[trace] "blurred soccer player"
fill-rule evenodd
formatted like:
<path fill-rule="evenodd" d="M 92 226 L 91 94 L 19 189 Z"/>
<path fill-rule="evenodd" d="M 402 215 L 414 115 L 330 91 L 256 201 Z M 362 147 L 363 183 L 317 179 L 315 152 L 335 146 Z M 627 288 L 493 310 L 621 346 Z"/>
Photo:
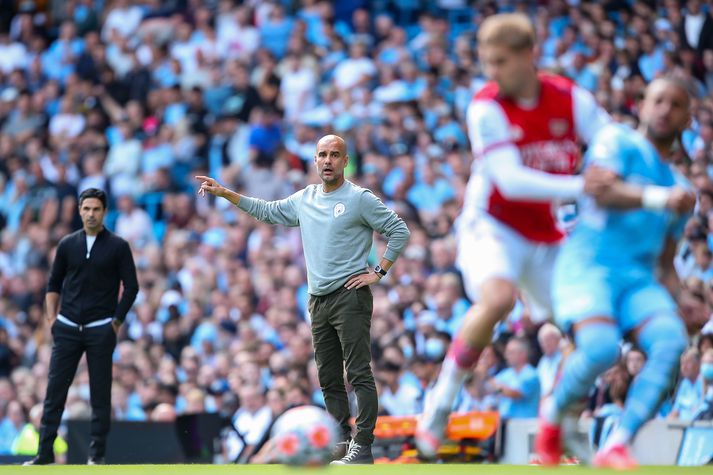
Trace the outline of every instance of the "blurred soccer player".
<path fill-rule="evenodd" d="M 634 468 L 636 464 L 627 447 L 641 427 L 653 414 L 672 381 L 681 354 L 687 343 L 687 333 L 672 297 L 680 288 L 673 262 L 677 240 L 681 237 L 688 214 L 695 204 L 695 196 L 685 181 L 668 161 L 673 144 L 690 122 L 690 96 L 685 85 L 676 79 L 657 79 L 648 87 L 641 111 L 639 133 L 623 125 L 609 125 L 598 133 L 587 153 L 587 166 L 613 171 L 618 178 L 590 180 L 588 174 L 585 188 L 592 196 L 581 198 L 579 222 L 560 254 L 553 277 L 553 296 L 556 321 L 564 330 L 573 330 L 577 349 L 567 360 L 552 396 L 543 402 L 540 429 L 536 441 L 536 448 L 543 464 L 558 464 L 562 452 L 560 424 L 563 411 L 573 402 L 585 395 L 597 377 L 619 360 L 619 343 L 623 336 L 630 338 L 646 353 L 647 361 L 629 389 L 620 423 L 594 458 L 594 465 L 619 469 Z M 655 274 L 658 267 L 662 271 L 657 279 Z"/>
<path fill-rule="evenodd" d="M 442 439 L 451 407 L 466 375 L 476 363 L 483 348 L 491 342 L 493 327 L 507 316 L 515 304 L 518 285 L 526 292 L 534 311 L 542 318 L 550 313 L 550 276 L 563 234 L 554 215 L 554 208 L 559 201 L 576 199 L 583 191 L 583 178 L 575 175 L 580 165 L 580 140 L 587 143 L 610 118 L 597 104 L 590 94 L 563 77 L 539 73 L 536 68 L 535 31 L 528 17 L 520 14 L 500 14 L 485 19 L 478 32 L 478 40 L 480 61 L 491 81 L 475 95 L 467 114 L 468 130 L 475 158 L 463 211 L 457 224 L 459 243 L 458 265 L 462 271 L 468 296 L 475 302 L 451 347 L 430 400 L 419 423 L 416 440 L 421 456 L 434 457 Z"/>

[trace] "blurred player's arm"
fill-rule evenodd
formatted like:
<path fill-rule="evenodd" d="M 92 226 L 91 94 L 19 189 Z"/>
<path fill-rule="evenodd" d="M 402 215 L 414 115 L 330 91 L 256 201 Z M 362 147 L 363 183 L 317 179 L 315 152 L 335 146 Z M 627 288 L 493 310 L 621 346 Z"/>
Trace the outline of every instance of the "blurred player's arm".
<path fill-rule="evenodd" d="M 659 259 L 659 267 L 660 269 L 659 280 L 667 289 L 672 296 L 677 299 L 680 289 L 680 281 L 674 265 L 674 260 L 677 249 L 677 243 L 670 235 L 666 240 L 665 244 Z"/>
<path fill-rule="evenodd" d="M 606 168 L 594 165 L 587 168 L 584 174 L 584 191 L 593 197 L 600 207 L 620 209 L 632 209 L 641 208 L 655 210 L 662 210 L 667 209 L 678 214 L 684 214 L 693 210 L 696 202 L 696 197 L 694 193 L 680 186 L 667 187 L 655 186 L 642 186 L 625 182 L 610 170 Z"/>
<path fill-rule="evenodd" d="M 672 186 L 640 185 L 624 181 L 631 161 L 640 160 L 640 151 L 631 141 L 630 136 L 635 131 L 619 126 L 609 126 L 600 131 L 594 139 L 586 155 L 587 168 L 584 173 L 584 191 L 593 198 L 600 207 L 620 209 L 634 209 L 641 208 L 660 211 L 667 209 L 678 214 L 684 214 L 692 211 L 696 201 L 695 194 L 681 186 Z"/>
<path fill-rule="evenodd" d="M 467 116 L 469 134 L 475 158 L 483 160 L 485 170 L 501 192 L 507 199 L 549 202 L 555 200 L 569 200 L 577 198 L 583 191 L 583 178 L 579 176 L 554 175 L 524 166 L 520 153 L 513 140 L 510 124 L 498 104 L 493 101 L 477 100 L 470 105 Z"/>
<path fill-rule="evenodd" d="M 207 193 L 224 198 L 248 214 L 263 222 L 270 224 L 281 224 L 287 226 L 299 226 L 299 219 L 297 210 L 303 191 L 302 189 L 285 199 L 274 201 L 267 201 L 242 195 L 225 187 L 212 178 L 205 176 L 195 176 L 201 183 L 198 193 L 203 196 Z"/>

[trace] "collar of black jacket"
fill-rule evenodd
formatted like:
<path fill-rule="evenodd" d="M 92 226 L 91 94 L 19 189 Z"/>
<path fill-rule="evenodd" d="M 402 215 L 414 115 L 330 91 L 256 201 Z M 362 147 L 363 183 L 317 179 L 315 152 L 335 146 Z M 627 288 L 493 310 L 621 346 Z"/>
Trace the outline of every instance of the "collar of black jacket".
<path fill-rule="evenodd" d="M 97 235 L 97 238 L 104 235 L 105 234 L 110 233 L 104 225 Z M 87 236 L 86 230 L 83 227 L 81 230 L 81 235 L 85 237 Z"/>

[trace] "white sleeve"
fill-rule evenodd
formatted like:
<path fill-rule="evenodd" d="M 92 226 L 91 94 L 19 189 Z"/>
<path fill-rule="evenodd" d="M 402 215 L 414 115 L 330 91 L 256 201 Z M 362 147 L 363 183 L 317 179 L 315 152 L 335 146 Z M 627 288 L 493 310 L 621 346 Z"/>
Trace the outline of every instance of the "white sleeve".
<path fill-rule="evenodd" d="M 584 185 L 582 176 L 554 175 L 524 166 L 518 149 L 513 142 L 510 125 L 499 105 L 493 101 L 475 101 L 469 107 L 467 115 L 468 129 L 475 159 L 483 159 L 485 173 L 490 177 L 503 195 L 509 200 L 549 201 L 574 199 L 581 195 Z"/>
<path fill-rule="evenodd" d="M 575 124 L 576 133 L 581 140 L 587 144 L 589 144 L 597 132 L 605 125 L 612 122 L 612 119 L 606 111 L 598 105 L 593 95 L 588 91 L 575 85 L 572 92 L 573 104 L 573 113 Z"/>

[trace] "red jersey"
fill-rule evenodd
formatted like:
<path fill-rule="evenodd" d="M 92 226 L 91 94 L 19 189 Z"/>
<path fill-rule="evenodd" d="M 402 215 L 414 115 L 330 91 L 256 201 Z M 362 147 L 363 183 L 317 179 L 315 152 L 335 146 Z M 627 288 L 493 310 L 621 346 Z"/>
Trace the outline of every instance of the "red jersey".
<path fill-rule="evenodd" d="M 529 240 L 549 244 L 559 242 L 565 236 L 558 225 L 554 210 L 557 200 L 535 195 L 531 198 L 508 199 L 497 186 L 498 161 L 510 161 L 503 153 L 518 154 L 521 166 L 555 175 L 572 175 L 578 170 L 580 163 L 580 140 L 588 142 L 600 127 L 609 121 L 609 116 L 597 106 L 592 96 L 563 77 L 547 74 L 539 74 L 540 92 L 538 99 L 531 104 L 525 104 L 499 94 L 498 85 L 490 81 L 475 95 L 468 112 L 468 124 L 475 160 L 464 207 L 464 215 L 475 214 L 475 210 L 484 210 L 493 217 L 512 228 Z M 528 195 L 526 188 L 517 196 Z M 481 162 L 490 160 L 486 166 Z"/>

